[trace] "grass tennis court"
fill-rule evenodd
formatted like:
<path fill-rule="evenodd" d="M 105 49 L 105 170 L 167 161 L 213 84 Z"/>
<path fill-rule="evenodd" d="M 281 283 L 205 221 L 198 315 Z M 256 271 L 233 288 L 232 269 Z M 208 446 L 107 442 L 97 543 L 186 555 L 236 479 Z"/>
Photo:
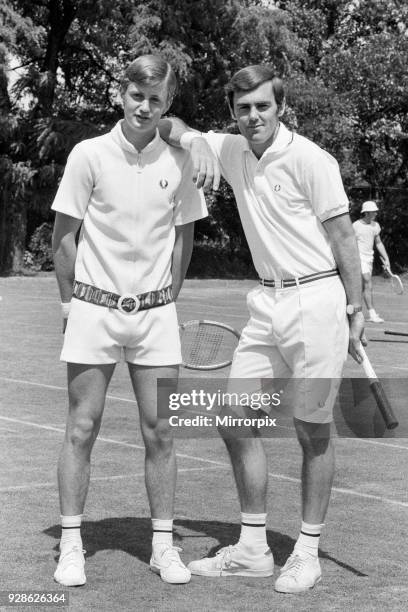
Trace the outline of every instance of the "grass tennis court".
<path fill-rule="evenodd" d="M 408 587 L 406 575 L 406 543 L 408 535 L 408 440 L 396 429 L 376 439 L 337 438 L 337 475 L 321 544 L 323 579 L 313 592 L 302 596 L 275 594 L 272 579 L 237 578 L 213 579 L 194 576 L 188 585 L 173 586 L 164 583 L 148 569 L 151 536 L 148 504 L 144 486 L 143 453 L 136 409 L 125 364 L 118 365 L 110 387 L 102 429 L 93 454 L 93 469 L 83 531 L 84 545 L 87 551 L 87 586 L 69 590 L 71 610 L 207 612 L 294 610 L 404 610 L 408 604 Z M 0 481 L 2 549 L 1 589 L 48 591 L 61 590 L 52 578 L 60 530 L 56 470 L 56 463 L 64 431 L 66 404 L 65 365 L 58 362 L 61 340 L 59 298 L 55 279 L 51 276 L 0 279 L 0 428 L 2 475 Z M 175 514 L 176 542 L 184 548 L 183 559 L 186 563 L 239 537 L 239 509 L 228 459 L 221 440 L 177 439 L 179 471 Z M 285 438 L 264 441 L 269 458 L 268 540 L 275 556 L 276 573 L 292 549 L 300 524 L 300 503 L 299 488 L 300 450 L 295 439 Z M 389 283 L 384 278 L 374 278 L 376 305 L 388 322 L 384 325 L 367 324 L 368 352 L 378 375 L 390 379 L 408 379 L 408 339 L 384 336 L 383 329 L 408 331 L 408 297 L 393 295 Z M 221 320 L 241 330 L 246 320 L 245 294 L 255 281 L 189 281 L 185 285 L 178 304 L 180 322 L 197 317 Z M 361 376 L 358 365 L 348 360 L 345 376 Z M 400 412 L 406 408 L 406 397 L 395 397 Z"/>

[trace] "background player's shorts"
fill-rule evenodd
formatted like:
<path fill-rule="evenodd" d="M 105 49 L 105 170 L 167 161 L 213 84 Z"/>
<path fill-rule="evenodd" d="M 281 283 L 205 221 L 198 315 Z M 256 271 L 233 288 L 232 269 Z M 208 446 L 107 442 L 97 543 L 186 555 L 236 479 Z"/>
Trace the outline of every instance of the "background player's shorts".
<path fill-rule="evenodd" d="M 137 312 L 129 315 L 122 313 L 118 310 L 89 303 L 73 298 L 64 339 L 61 360 L 73 363 L 90 364 L 103 364 L 119 362 L 123 353 L 126 361 L 133 364 L 149 366 L 162 366 L 179 364 L 182 360 L 176 308 L 174 303 Z"/>
<path fill-rule="evenodd" d="M 250 316 L 234 355 L 228 387 L 228 392 L 258 393 L 266 388 L 270 392 L 275 380 L 279 392 L 287 383 L 291 390 L 293 416 L 301 420 L 316 423 L 329 423 L 332 419 L 333 408 L 348 350 L 349 328 L 346 313 L 346 296 L 339 277 L 330 277 L 292 288 L 278 289 L 258 286 L 248 294 L 247 300 Z"/>
<path fill-rule="evenodd" d="M 363 258 L 361 258 L 361 268 L 362 274 L 369 274 L 370 276 L 372 275 L 373 265 L 373 261 L 372 259 L 368 260 Z"/>

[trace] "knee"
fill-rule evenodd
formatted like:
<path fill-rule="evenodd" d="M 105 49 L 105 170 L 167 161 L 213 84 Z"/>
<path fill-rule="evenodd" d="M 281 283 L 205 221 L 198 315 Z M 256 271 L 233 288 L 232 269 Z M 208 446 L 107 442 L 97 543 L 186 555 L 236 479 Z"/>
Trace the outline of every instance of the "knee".
<path fill-rule="evenodd" d="M 303 453 L 306 458 L 311 458 L 323 455 L 332 450 L 332 443 L 330 437 L 330 424 L 324 424 L 322 425 L 297 421 L 295 423 L 298 440 L 302 449 Z"/>
<path fill-rule="evenodd" d="M 173 448 L 173 436 L 172 431 L 167 419 L 160 419 L 154 424 L 144 424 L 142 427 L 142 432 L 147 454 L 148 453 L 171 455 L 170 454 Z"/>
<path fill-rule="evenodd" d="M 218 417 L 217 424 L 217 430 L 229 450 L 238 450 L 248 447 L 254 439 L 259 437 L 259 431 L 254 422 L 257 416 L 251 408 L 241 406 L 237 407 L 224 406 Z"/>
<path fill-rule="evenodd" d="M 79 416 L 72 417 L 68 420 L 67 431 L 67 436 L 70 443 L 75 446 L 80 447 L 89 447 L 96 439 L 99 428 L 99 422 L 94 420 L 92 417 L 83 415 Z"/>
<path fill-rule="evenodd" d="M 330 438 L 315 438 L 307 440 L 299 440 L 302 448 L 303 454 L 306 458 L 310 458 L 310 459 L 325 455 L 332 451 L 332 444 Z"/>

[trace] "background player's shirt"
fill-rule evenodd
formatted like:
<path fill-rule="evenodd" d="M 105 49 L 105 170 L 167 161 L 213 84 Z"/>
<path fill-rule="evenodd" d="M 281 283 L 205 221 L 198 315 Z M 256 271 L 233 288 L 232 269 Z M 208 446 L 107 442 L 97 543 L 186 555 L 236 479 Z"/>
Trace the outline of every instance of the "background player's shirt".
<path fill-rule="evenodd" d="M 155 138 L 140 152 L 124 137 L 120 121 L 108 134 L 83 141 L 74 147 L 69 157 L 52 209 L 79 219 L 83 219 L 75 268 L 75 279 L 117 293 L 141 293 L 161 288 L 171 284 L 171 263 L 175 237 L 175 226 L 190 223 L 206 216 L 207 212 L 203 193 L 197 190 L 192 180 L 193 170 L 190 155 L 186 151 L 171 147 L 161 139 L 157 131 Z"/>
<path fill-rule="evenodd" d="M 299 277 L 335 268 L 336 265 L 326 232 L 322 224 L 325 220 L 349 212 L 348 199 L 344 190 L 337 162 L 332 156 L 307 139 L 291 132 L 281 123 L 277 138 L 258 161 L 244 136 L 209 133 L 204 135 L 219 160 L 222 173 L 233 189 L 245 233 L 256 269 L 261 278 L 274 279 Z"/>
<path fill-rule="evenodd" d="M 359 219 L 352 224 L 355 232 L 361 259 L 368 263 L 372 262 L 374 258 L 374 243 L 375 239 L 380 233 L 381 229 L 379 224 L 373 220 L 368 224 Z"/>

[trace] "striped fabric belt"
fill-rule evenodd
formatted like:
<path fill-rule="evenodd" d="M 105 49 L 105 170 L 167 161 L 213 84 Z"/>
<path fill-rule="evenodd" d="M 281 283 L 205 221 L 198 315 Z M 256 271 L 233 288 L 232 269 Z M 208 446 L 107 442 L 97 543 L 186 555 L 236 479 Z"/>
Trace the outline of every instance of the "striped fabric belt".
<path fill-rule="evenodd" d="M 289 279 L 274 280 L 260 279 L 260 283 L 265 286 L 270 287 L 282 288 L 291 287 L 311 282 L 325 278 L 338 275 L 339 273 L 337 268 L 312 274 L 297 278 Z"/>
<path fill-rule="evenodd" d="M 128 294 L 119 295 L 75 280 L 73 287 L 73 296 L 77 299 L 97 305 L 116 309 L 125 314 L 133 314 L 140 310 L 144 310 L 165 305 L 173 301 L 172 289 L 171 285 L 161 289 L 137 295 L 128 293 Z"/>

